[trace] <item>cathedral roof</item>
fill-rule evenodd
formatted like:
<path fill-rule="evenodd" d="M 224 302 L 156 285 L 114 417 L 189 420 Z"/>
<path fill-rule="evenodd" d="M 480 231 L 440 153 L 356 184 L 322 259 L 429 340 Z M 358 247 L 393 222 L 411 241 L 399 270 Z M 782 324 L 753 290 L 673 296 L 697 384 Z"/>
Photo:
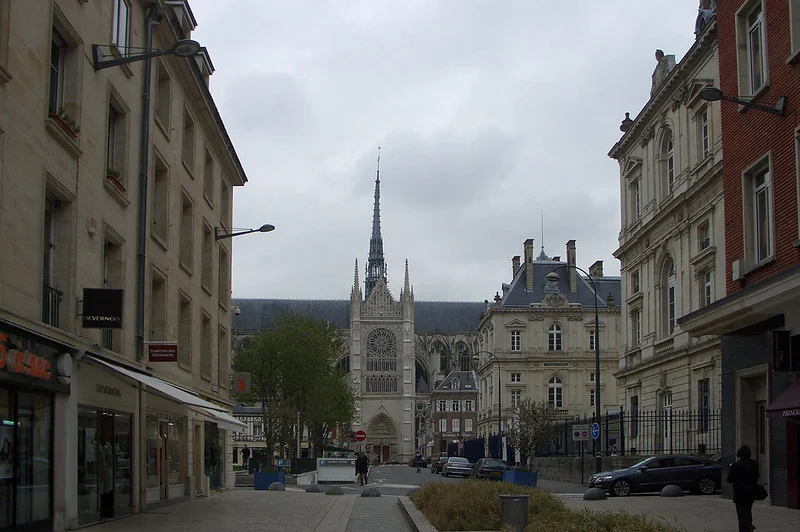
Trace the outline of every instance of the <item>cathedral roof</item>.
<path fill-rule="evenodd" d="M 350 300 L 286 299 L 233 299 L 232 304 L 240 309 L 240 315 L 232 317 L 232 329 L 238 330 L 274 329 L 278 315 L 288 311 L 326 321 L 341 329 L 349 329 L 350 325 L 349 313 L 350 309 Z M 471 332 L 477 329 L 481 315 L 485 310 L 485 302 L 476 302 L 415 301 L 414 306 L 415 332 Z"/>

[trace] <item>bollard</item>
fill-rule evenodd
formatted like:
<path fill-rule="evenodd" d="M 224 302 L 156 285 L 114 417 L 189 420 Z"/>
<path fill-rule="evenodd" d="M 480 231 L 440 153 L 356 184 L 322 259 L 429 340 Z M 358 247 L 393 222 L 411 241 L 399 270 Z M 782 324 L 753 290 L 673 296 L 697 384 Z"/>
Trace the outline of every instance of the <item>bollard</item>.
<path fill-rule="evenodd" d="M 500 495 L 501 505 L 501 524 L 505 526 L 509 526 L 516 532 L 523 532 L 526 528 L 528 524 L 528 517 L 529 495 Z"/>

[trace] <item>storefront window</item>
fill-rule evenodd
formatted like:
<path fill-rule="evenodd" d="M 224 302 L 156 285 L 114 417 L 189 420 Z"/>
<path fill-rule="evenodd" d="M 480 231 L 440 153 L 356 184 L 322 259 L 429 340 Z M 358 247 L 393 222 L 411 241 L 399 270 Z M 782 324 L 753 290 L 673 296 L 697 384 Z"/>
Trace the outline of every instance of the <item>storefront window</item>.
<path fill-rule="evenodd" d="M 17 463 L 15 512 L 16 511 L 15 525 L 19 525 L 49 519 L 51 515 L 52 469 L 51 461 L 52 451 L 52 395 L 21 391 L 17 393 L 18 400 L 16 425 L 18 429 L 14 446 Z"/>
<path fill-rule="evenodd" d="M 78 413 L 78 498 L 79 520 L 81 524 L 97 521 L 99 517 L 99 495 L 97 489 L 97 462 L 96 458 L 97 444 L 96 440 L 97 422 L 97 412 L 93 409 L 79 408 Z"/>
<path fill-rule="evenodd" d="M 115 462 L 115 517 L 130 513 L 132 506 L 132 479 L 131 460 L 132 456 L 131 431 L 132 416 L 125 414 L 115 414 L 114 440 Z"/>
<path fill-rule="evenodd" d="M 9 390 L 0 388 L 0 529 L 11 526 L 13 503 L 13 490 L 14 422 L 12 396 Z"/>
<path fill-rule="evenodd" d="M 184 484 L 184 480 L 186 476 L 184 455 L 186 447 L 184 438 L 186 422 L 186 418 L 171 416 L 169 424 L 168 440 L 169 458 L 169 485 L 175 485 Z"/>
<path fill-rule="evenodd" d="M 157 414 L 148 414 L 146 421 L 146 447 L 147 451 L 146 464 L 146 468 L 147 488 L 155 488 L 159 487 L 159 455 L 161 447 L 161 439 L 159 433 L 158 419 Z"/>
<path fill-rule="evenodd" d="M 204 443 L 205 467 L 205 475 L 209 477 L 211 490 L 220 488 L 220 466 L 221 458 L 219 440 L 219 431 L 216 423 L 205 422 L 205 439 Z"/>

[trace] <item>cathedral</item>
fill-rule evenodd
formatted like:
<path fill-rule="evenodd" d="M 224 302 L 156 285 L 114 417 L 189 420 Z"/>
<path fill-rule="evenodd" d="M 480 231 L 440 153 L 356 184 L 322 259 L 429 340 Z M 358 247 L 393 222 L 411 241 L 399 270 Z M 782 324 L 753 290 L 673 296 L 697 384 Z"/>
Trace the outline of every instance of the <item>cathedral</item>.
<path fill-rule="evenodd" d="M 378 169 L 375 182 L 372 228 L 363 287 L 360 281 L 357 261 L 349 300 L 234 299 L 232 304 L 240 309 L 239 315 L 233 317 L 233 354 L 246 347 L 254 332 L 271 329 L 282 312 L 289 311 L 329 322 L 342 330 L 346 339 L 344 353 L 338 364 L 351 374 L 358 391 L 357 412 L 352 429 L 366 431 L 365 449 L 372 458 L 405 462 L 431 442 L 426 428 L 431 416 L 431 391 L 453 371 L 473 371 L 472 356 L 477 353 L 477 328 L 489 302 L 453 302 L 415 301 L 407 260 L 401 292 L 396 299 L 389 289 L 380 220 L 380 174 Z"/>

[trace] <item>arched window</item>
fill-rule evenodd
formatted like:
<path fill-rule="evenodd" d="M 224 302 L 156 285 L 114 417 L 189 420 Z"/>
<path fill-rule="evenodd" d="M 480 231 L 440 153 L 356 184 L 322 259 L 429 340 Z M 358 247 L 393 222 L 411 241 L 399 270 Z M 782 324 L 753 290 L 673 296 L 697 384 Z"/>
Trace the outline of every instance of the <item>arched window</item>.
<path fill-rule="evenodd" d="M 345 356 L 340 359 L 339 360 L 336 364 L 337 369 L 338 369 L 343 372 L 348 373 L 350 372 L 350 360 L 349 356 Z"/>
<path fill-rule="evenodd" d="M 383 328 L 372 330 L 367 338 L 367 359 L 366 370 L 372 372 L 393 372 L 397 371 L 397 343 L 395 335 L 390 330 Z"/>
<path fill-rule="evenodd" d="M 674 334 L 677 316 L 676 299 L 676 272 L 674 260 L 670 258 L 664 269 L 665 272 L 664 315 L 666 319 L 666 325 L 665 329 L 668 334 Z"/>
<path fill-rule="evenodd" d="M 457 346 L 457 348 L 459 355 L 459 367 L 460 371 L 470 371 L 471 367 L 471 360 L 468 348 L 465 344 L 460 342 Z"/>
<path fill-rule="evenodd" d="M 549 351 L 562 351 L 562 330 L 559 324 L 552 324 L 549 330 L 548 340 Z"/>
<path fill-rule="evenodd" d="M 563 381 L 558 377 L 554 377 L 549 378 L 548 389 L 548 400 L 549 404 L 557 408 L 563 408 Z"/>
<path fill-rule="evenodd" d="M 674 137 L 672 131 L 668 129 L 665 131 L 662 143 L 661 153 L 662 163 L 662 172 L 665 189 L 665 195 L 672 195 L 676 173 L 675 162 Z"/>

